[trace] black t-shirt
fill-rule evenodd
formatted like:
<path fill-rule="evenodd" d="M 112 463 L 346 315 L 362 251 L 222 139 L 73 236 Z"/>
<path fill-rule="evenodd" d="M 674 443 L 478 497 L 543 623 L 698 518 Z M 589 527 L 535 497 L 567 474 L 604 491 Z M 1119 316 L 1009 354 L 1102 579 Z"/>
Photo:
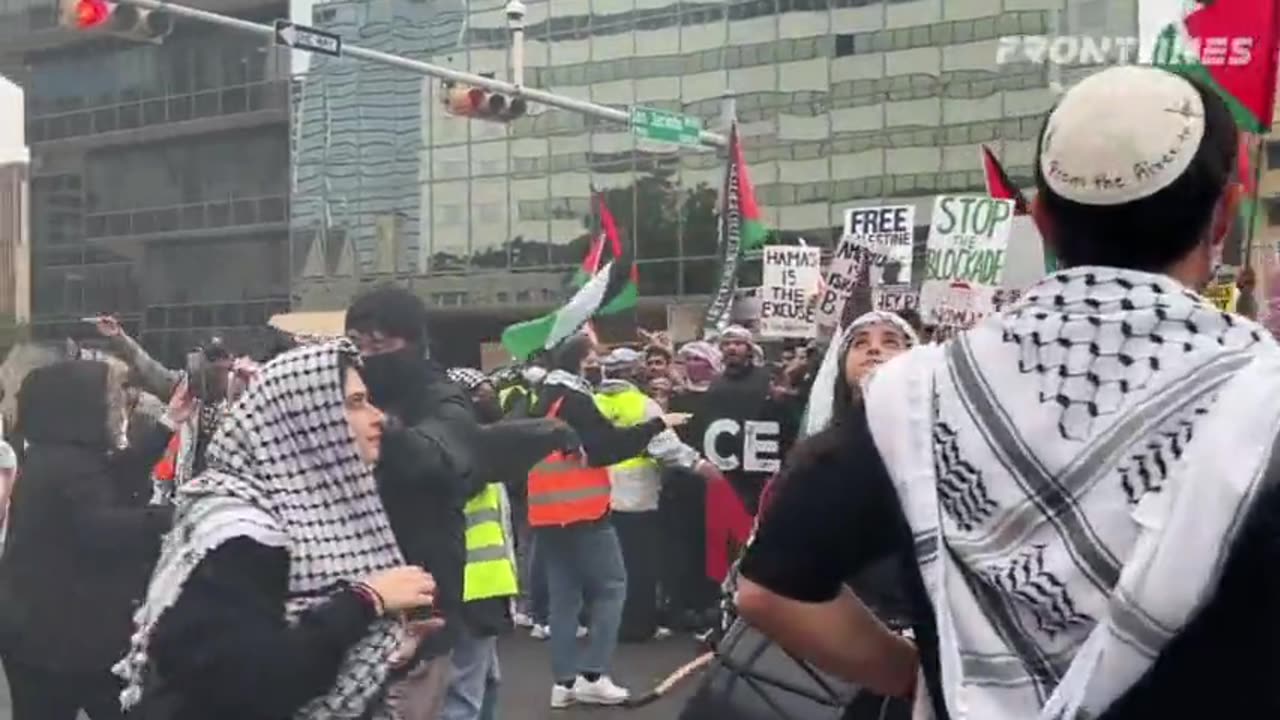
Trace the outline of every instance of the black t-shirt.
<path fill-rule="evenodd" d="M 873 440 L 863 406 L 858 405 L 841 428 L 845 441 L 832 472 L 815 473 L 798 482 L 783 482 L 774 490 L 753 542 L 747 549 L 740 569 L 743 576 L 777 594 L 797 601 L 819 603 L 835 599 L 846 579 L 897 553 L 912 559 L 903 576 L 912 610 L 914 630 L 924 676 L 937 720 L 949 719 L 942 697 L 935 616 L 914 557 L 912 536 L 891 480 Z M 1280 507 L 1280 461 L 1275 459 L 1270 478 L 1235 541 L 1212 599 L 1166 647 L 1146 674 L 1101 716 L 1100 720 L 1127 720 L 1170 717 L 1280 717 L 1280 696 L 1273 689 L 1275 675 L 1280 672 L 1280 622 L 1274 609 L 1280 605 Z"/>
<path fill-rule="evenodd" d="M 833 601 L 847 581 L 875 565 L 901 557 L 904 593 L 908 600 L 924 674 L 938 720 L 948 717 L 942 701 L 934 617 L 915 558 L 911 530 L 901 509 L 895 489 L 874 442 L 863 408 L 857 407 L 841 427 L 844 443 L 839 450 L 823 458 L 827 471 L 787 477 L 775 489 L 752 542 L 745 553 L 740 569 L 743 576 L 775 593 L 797 601 L 813 603 Z"/>

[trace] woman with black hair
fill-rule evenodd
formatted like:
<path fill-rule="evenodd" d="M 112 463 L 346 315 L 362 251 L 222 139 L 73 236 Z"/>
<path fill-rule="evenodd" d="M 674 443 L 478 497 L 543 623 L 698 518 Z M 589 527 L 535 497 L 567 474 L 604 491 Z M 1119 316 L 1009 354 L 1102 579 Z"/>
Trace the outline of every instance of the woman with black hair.
<path fill-rule="evenodd" d="M 821 720 L 842 711 L 846 720 L 907 718 L 910 713 L 910 705 L 858 690 L 831 677 L 809 689 L 814 691 L 809 703 L 796 702 L 795 687 L 812 671 L 771 645 L 769 640 L 745 625 L 732 626 L 737 619 L 732 600 L 738 574 L 736 567 L 725 584 L 724 623 L 726 634 L 719 647 L 723 666 L 713 673 L 682 716 L 682 720 L 701 720 L 728 716 L 746 720 L 780 718 L 768 708 L 787 706 L 793 714 L 785 720 Z M 799 442 L 785 460 L 781 473 L 763 489 L 759 518 L 769 512 L 769 499 L 780 485 L 794 485 L 797 491 L 809 485 L 817 492 L 832 482 L 857 482 L 856 459 L 847 452 L 843 434 L 863 384 L 879 366 L 918 343 L 914 329 L 896 314 L 873 311 L 855 319 L 848 327 L 836 335 L 812 378 L 804 429 L 808 436 Z M 901 629 L 910 628 L 913 615 L 904 588 L 905 576 L 901 568 L 913 559 L 905 556 L 888 558 L 861 571 L 846 581 L 889 626 Z M 755 680 L 753 689 L 723 680 L 740 662 Z M 760 694 L 787 700 L 776 704 L 759 700 Z M 837 689 L 825 698 L 823 688 Z"/>

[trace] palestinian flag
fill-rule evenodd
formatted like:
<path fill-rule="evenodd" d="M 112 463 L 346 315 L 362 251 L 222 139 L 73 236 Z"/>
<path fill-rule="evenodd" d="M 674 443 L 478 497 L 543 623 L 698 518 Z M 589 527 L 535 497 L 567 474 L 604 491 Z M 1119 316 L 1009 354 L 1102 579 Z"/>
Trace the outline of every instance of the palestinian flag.
<path fill-rule="evenodd" d="M 604 193 L 597 193 L 595 198 L 599 223 L 599 231 L 593 240 L 573 283 L 575 288 L 580 288 L 586 284 L 599 268 L 604 252 L 606 240 L 613 259 L 623 257 L 622 245 L 614 217 L 607 206 Z M 598 315 L 610 315 L 633 309 L 638 301 L 638 268 L 634 263 L 630 263 L 630 281 L 613 300 L 599 310 Z"/>
<path fill-rule="evenodd" d="M 1251 159 L 1255 151 L 1250 136 L 1242 133 L 1240 137 L 1238 153 L 1238 179 L 1242 187 L 1242 196 L 1239 207 L 1239 225 L 1246 241 L 1242 246 L 1247 245 L 1249 239 L 1256 236 L 1262 231 L 1264 224 L 1258 200 L 1259 189 L 1257 185 L 1257 175 Z M 1255 142 L 1262 143 L 1259 137 Z"/>
<path fill-rule="evenodd" d="M 1280 0 L 1142 0 L 1142 15 L 1163 21 L 1152 47 L 1151 63 L 1198 79 L 1212 87 L 1223 97 L 1241 128 L 1252 133 L 1268 133 L 1272 124 L 1277 80 L 1277 53 L 1280 49 Z"/>
<path fill-rule="evenodd" d="M 626 287 L 633 284 L 630 258 L 623 257 L 611 262 L 591 276 L 565 305 L 553 313 L 509 326 L 504 331 L 501 338 L 502 345 L 518 360 L 525 361 L 541 351 L 551 349 L 589 324 L 590 320 L 624 293 Z"/>
<path fill-rule="evenodd" d="M 1025 215 L 1030 213 L 1029 205 L 1021 191 L 1011 180 L 993 152 L 986 145 L 982 145 L 981 149 L 984 174 L 987 193 L 990 197 L 997 199 L 1014 200 L 1015 215 Z"/>
<path fill-rule="evenodd" d="M 730 132 L 727 164 L 720 199 L 718 223 L 718 239 L 720 274 L 718 287 L 704 318 L 704 333 L 710 338 L 728 325 L 738 280 L 738 268 L 745 252 L 763 247 L 769 235 L 768 228 L 763 224 L 744 158 L 736 122 Z"/>
<path fill-rule="evenodd" d="M 1014 200 L 1015 215 L 1021 216 L 1030 215 L 1030 205 L 1025 196 L 1009 176 L 993 152 L 985 144 L 981 146 L 981 158 L 986 188 L 988 196 L 997 199 Z M 1056 260 L 1041 238 L 1044 254 L 1045 273 L 1054 272 L 1057 268 Z"/>

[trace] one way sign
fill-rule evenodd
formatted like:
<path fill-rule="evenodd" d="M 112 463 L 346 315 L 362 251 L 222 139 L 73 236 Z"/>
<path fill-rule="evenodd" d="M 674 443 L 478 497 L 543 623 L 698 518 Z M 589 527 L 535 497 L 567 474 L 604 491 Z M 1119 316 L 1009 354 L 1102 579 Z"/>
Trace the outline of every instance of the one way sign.
<path fill-rule="evenodd" d="M 342 42 L 340 36 L 313 28 L 297 24 L 287 20 L 277 19 L 274 24 L 275 36 L 275 43 L 289 48 L 336 57 L 342 56 Z"/>

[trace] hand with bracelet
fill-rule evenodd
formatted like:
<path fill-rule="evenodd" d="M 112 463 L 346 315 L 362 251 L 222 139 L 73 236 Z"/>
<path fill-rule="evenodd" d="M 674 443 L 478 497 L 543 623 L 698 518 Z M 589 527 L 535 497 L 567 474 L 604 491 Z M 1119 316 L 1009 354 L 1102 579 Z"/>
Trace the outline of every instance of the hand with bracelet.
<path fill-rule="evenodd" d="M 393 667 L 401 666 L 413 658 L 423 638 L 442 627 L 445 621 L 441 618 L 433 618 L 423 621 L 410 621 L 406 616 L 409 611 L 430 607 L 434 602 L 436 584 L 432 576 L 417 566 L 404 566 L 377 573 L 364 581 L 353 585 L 354 589 L 371 602 L 380 618 L 393 613 L 400 615 L 405 631 L 404 641 L 390 659 Z"/>
<path fill-rule="evenodd" d="M 379 617 L 394 613 L 399 613 L 433 605 L 436 586 L 433 577 L 418 566 L 402 566 L 377 573 L 361 582 L 353 584 L 353 588 L 359 592 L 373 604 Z"/>

